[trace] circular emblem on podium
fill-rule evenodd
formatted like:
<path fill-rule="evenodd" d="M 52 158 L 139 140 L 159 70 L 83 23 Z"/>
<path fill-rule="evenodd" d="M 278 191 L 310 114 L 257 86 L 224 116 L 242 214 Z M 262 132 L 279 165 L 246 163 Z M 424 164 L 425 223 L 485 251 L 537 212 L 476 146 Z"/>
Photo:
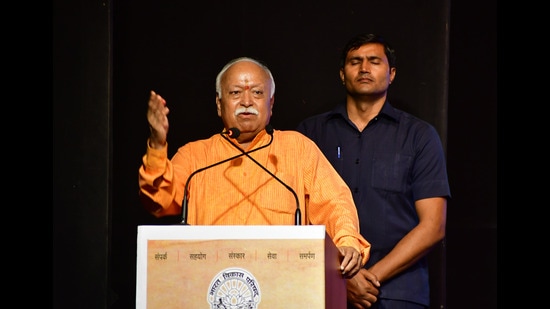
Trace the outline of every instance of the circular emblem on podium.
<path fill-rule="evenodd" d="M 207 300 L 211 309 L 256 309 L 261 299 L 260 287 L 257 281 L 251 273 L 241 268 L 227 268 L 218 273 L 212 280 L 210 284 L 207 296 Z"/>

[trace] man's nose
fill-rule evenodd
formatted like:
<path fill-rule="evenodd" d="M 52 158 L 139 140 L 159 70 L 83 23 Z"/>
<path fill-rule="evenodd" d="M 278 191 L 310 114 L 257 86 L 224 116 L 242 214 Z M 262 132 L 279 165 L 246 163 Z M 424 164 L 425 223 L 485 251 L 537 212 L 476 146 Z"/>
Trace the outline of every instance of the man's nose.
<path fill-rule="evenodd" d="M 243 93 L 243 96 L 242 103 L 244 106 L 248 106 L 252 105 L 253 101 L 253 96 L 251 91 L 249 90 L 251 89 L 245 89 Z"/>
<path fill-rule="evenodd" d="M 361 64 L 360 68 L 361 72 L 369 72 L 370 68 L 370 66 L 368 62 L 369 61 L 363 61 Z"/>

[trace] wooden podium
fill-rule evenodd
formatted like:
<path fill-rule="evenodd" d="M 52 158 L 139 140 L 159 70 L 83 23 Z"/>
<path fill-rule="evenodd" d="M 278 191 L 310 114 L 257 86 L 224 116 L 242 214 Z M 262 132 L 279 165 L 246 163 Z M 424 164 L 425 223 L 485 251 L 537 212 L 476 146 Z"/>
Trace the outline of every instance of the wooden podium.
<path fill-rule="evenodd" d="M 333 242 L 328 236 L 323 225 L 294 226 L 200 226 L 178 225 L 138 225 L 137 249 L 136 308 L 141 309 L 190 309 L 201 308 L 252 309 L 258 308 L 275 309 L 333 308 L 338 309 L 346 308 L 345 280 L 340 276 L 338 253 Z"/>

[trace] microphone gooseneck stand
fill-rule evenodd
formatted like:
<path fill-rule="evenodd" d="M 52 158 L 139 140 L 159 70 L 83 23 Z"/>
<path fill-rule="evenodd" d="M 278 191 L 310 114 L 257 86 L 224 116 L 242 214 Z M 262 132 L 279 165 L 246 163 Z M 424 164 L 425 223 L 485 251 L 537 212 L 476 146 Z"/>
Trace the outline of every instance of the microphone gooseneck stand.
<path fill-rule="evenodd" d="M 182 203 L 182 221 L 179 223 L 182 225 L 190 225 L 187 223 L 188 209 L 188 204 L 189 198 L 188 193 L 188 189 L 191 178 L 198 173 L 208 169 L 232 160 L 246 155 L 247 156 L 251 153 L 267 147 L 271 144 L 273 138 L 272 136 L 269 143 L 263 146 L 254 149 L 248 152 L 244 152 L 243 150 L 239 148 L 242 153 L 215 163 L 204 167 L 194 171 L 187 179 L 184 188 L 184 195 Z M 228 130 L 221 132 L 222 137 L 226 138 L 225 135 L 236 138 L 240 135 L 240 131 L 236 128 L 232 128 Z"/>
<path fill-rule="evenodd" d="M 240 155 L 246 155 L 250 159 L 257 165 L 265 171 L 276 180 L 280 183 L 288 190 L 293 194 L 296 202 L 295 225 L 301 225 L 301 211 L 299 205 L 299 200 L 297 195 L 295 191 L 265 167 L 254 159 L 254 158 L 249 155 L 252 151 L 246 152 L 224 135 L 222 133 L 222 137 L 227 140 L 230 144 L 243 153 Z M 266 127 L 266 132 L 270 135 L 271 139 L 267 145 L 271 144 L 273 140 L 273 128 L 269 123 Z M 236 131 L 240 133 L 237 128 L 231 128 L 230 131 Z"/>

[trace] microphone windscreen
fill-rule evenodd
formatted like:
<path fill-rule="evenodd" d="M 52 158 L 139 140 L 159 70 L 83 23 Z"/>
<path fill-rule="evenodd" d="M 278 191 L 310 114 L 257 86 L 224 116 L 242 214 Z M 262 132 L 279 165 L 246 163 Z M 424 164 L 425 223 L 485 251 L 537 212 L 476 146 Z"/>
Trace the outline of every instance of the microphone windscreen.
<path fill-rule="evenodd" d="M 238 138 L 240 135 L 240 130 L 238 128 L 232 127 L 234 128 L 229 128 L 227 133 L 229 137 L 234 138 Z"/>
<path fill-rule="evenodd" d="M 273 135 L 274 131 L 274 130 L 271 124 L 267 124 L 265 128 L 267 133 L 270 135 Z"/>

